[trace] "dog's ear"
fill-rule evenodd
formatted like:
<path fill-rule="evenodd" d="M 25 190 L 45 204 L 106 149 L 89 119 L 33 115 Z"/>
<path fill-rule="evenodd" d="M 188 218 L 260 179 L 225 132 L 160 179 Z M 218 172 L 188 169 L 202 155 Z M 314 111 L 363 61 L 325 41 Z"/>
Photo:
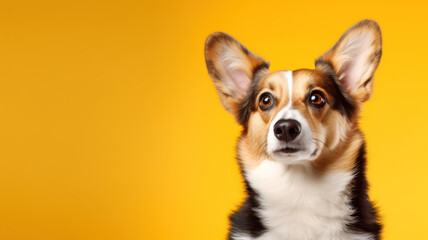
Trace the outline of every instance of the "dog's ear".
<path fill-rule="evenodd" d="M 205 58 L 208 71 L 211 78 L 217 90 L 221 102 L 225 109 L 234 115 L 239 120 L 239 111 L 249 91 L 250 86 L 256 75 L 259 76 L 268 72 L 269 64 L 265 62 L 262 58 L 257 56 L 252 53 L 244 46 L 234 38 L 227 34 L 222 32 L 216 32 L 208 36 L 205 43 Z"/>
<path fill-rule="evenodd" d="M 382 40 L 380 28 L 376 22 L 372 20 L 362 20 L 351 27 L 343 34 L 336 44 L 316 61 L 316 67 L 320 69 L 332 67 L 335 72 L 339 82 L 354 99 L 361 102 L 368 100 L 371 96 L 373 84 L 373 75 L 379 64 L 382 52 Z"/>

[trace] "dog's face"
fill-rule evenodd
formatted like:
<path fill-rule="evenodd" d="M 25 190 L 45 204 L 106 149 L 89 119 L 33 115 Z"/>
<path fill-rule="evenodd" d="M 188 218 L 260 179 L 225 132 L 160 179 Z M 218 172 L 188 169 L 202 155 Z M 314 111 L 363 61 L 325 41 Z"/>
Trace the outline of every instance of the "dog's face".
<path fill-rule="evenodd" d="M 361 104 L 369 98 L 372 92 L 373 74 L 379 63 L 381 52 L 381 37 L 378 25 L 374 21 L 364 20 L 351 27 L 332 48 L 318 59 L 314 70 L 302 69 L 291 71 L 283 71 L 269 72 L 267 63 L 261 58 L 251 53 L 239 42 L 227 34 L 218 32 L 210 35 L 206 41 L 205 52 L 207 67 L 225 109 L 232 113 L 244 128 L 238 147 L 239 154 L 245 167 L 250 168 L 255 167 L 263 158 L 293 164 L 316 160 L 334 152 L 340 147 L 342 139 L 354 128 Z"/>
<path fill-rule="evenodd" d="M 303 160 L 312 160 L 318 157 L 324 145 L 333 146 L 338 143 L 348 121 L 344 109 L 353 108 L 353 104 L 347 99 L 336 85 L 330 84 L 332 81 L 327 74 L 319 70 L 310 70 L 303 69 L 292 72 L 288 71 L 279 71 L 268 74 L 255 86 L 255 98 L 250 101 L 254 106 L 248 120 L 248 128 L 251 138 L 267 142 L 264 151 L 278 161 L 297 162 Z"/>

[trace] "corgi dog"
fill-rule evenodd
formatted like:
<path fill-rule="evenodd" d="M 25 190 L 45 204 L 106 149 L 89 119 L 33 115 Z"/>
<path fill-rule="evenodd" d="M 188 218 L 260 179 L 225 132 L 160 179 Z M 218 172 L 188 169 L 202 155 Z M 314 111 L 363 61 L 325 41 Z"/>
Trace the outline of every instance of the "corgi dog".
<path fill-rule="evenodd" d="M 228 240 L 367 240 L 380 239 L 382 227 L 377 211 L 368 196 L 368 184 L 365 174 L 366 156 L 365 141 L 358 125 L 358 121 L 363 103 L 371 97 L 375 71 L 379 64 L 382 52 L 382 40 L 380 28 L 376 22 L 371 20 L 364 20 L 355 24 L 344 33 L 334 46 L 316 60 L 314 69 L 285 70 L 270 72 L 268 62 L 251 52 L 234 38 L 224 32 L 216 32 L 208 36 L 205 45 L 205 59 L 209 75 L 216 88 L 220 100 L 224 108 L 233 115 L 242 128 L 242 132 L 237 144 L 237 158 L 245 184 L 247 197 L 238 210 L 231 214 Z"/>

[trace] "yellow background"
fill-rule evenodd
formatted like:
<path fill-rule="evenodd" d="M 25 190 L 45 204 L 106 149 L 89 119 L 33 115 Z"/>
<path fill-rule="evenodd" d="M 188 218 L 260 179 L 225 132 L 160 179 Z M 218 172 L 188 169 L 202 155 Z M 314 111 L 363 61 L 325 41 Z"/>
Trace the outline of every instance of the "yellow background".
<path fill-rule="evenodd" d="M 214 1 L 116 1 L 3 1 L 0 5 L 0 239 L 221 239 L 225 238 L 227 227 L 227 216 L 243 198 L 243 186 L 234 157 L 234 145 L 240 129 L 230 115 L 223 110 L 206 71 L 203 54 L 204 40 L 209 33 L 221 30 L 235 36 L 252 51 L 271 61 L 271 70 L 312 68 L 314 59 L 330 47 L 346 29 L 359 20 L 369 18 L 377 20 L 383 30 L 384 52 L 375 80 L 374 97 L 365 106 L 361 123 L 368 142 L 368 176 L 371 183 L 371 197 L 379 203 L 385 226 L 384 239 L 428 239 L 428 152 L 427 144 L 428 90 L 428 29 L 427 4 L 421 1 L 246 1 L 218 0 Z"/>

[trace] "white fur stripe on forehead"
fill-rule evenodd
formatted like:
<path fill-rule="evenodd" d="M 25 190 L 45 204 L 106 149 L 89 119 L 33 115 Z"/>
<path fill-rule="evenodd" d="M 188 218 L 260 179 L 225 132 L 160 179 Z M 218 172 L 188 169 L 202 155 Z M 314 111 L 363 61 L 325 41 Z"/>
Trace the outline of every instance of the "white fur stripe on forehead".
<path fill-rule="evenodd" d="M 289 91 L 289 104 L 288 102 L 287 107 L 291 107 L 292 101 L 292 96 L 293 80 L 293 75 L 292 71 L 285 71 L 284 74 L 287 80 L 287 83 Z"/>

